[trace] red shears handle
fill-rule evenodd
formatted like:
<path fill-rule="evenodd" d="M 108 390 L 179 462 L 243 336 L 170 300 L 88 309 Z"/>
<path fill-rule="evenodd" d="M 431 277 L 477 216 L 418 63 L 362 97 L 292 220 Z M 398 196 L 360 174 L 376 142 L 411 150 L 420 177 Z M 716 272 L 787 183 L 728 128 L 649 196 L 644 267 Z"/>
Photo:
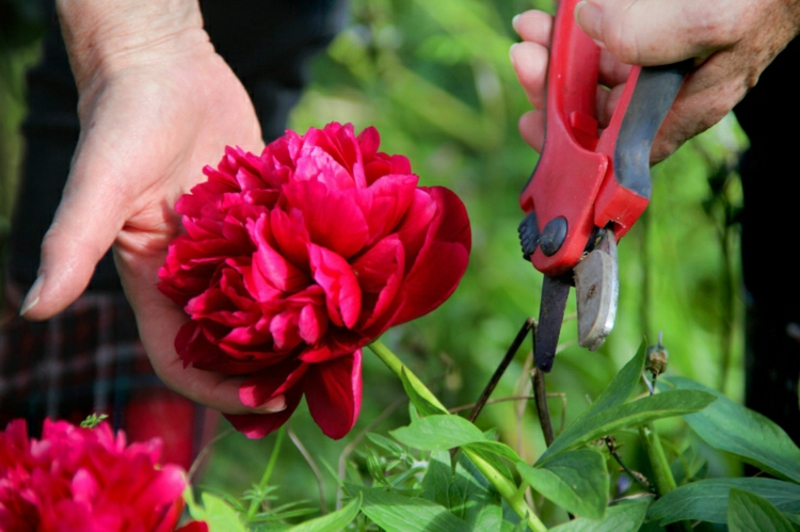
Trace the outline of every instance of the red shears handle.
<path fill-rule="evenodd" d="M 537 269 L 553 277 L 572 269 L 577 264 L 595 230 L 612 224 L 618 239 L 627 232 L 646 208 L 651 192 L 649 158 L 652 142 L 690 68 L 689 62 L 659 67 L 633 67 L 608 127 L 598 137 L 598 125 L 595 118 L 600 49 L 575 23 L 573 12 L 578 0 L 561 0 L 554 25 L 546 97 L 546 125 L 544 147 L 538 164 L 520 196 L 521 207 L 528 215 L 519 228 L 524 253 Z"/>

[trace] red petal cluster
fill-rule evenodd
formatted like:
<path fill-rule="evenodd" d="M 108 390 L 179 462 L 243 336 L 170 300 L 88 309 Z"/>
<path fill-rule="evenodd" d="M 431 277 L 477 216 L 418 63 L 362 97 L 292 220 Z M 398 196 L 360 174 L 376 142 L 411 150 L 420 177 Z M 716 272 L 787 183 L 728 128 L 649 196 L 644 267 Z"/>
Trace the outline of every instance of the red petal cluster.
<path fill-rule="evenodd" d="M 375 128 L 367 128 L 356 138 L 351 124 L 331 123 L 321 130 L 311 128 L 303 137 L 291 131 L 266 147 L 260 156 L 229 147 L 217 168 L 205 167 L 208 181 L 196 186 L 175 205 L 187 232 L 171 243 L 158 287 L 184 309 L 191 319 L 181 330 L 174 345 L 186 365 L 229 374 L 249 375 L 240 389 L 240 398 L 245 405 L 258 406 L 284 393 L 288 408 L 277 414 L 227 416 L 235 427 L 250 437 L 262 437 L 281 426 L 293 412 L 304 394 L 314 420 L 330 438 L 342 438 L 355 423 L 361 404 L 361 348 L 391 327 L 429 313 L 451 295 L 466 269 L 471 244 L 469 222 L 463 204 L 449 189 L 419 187 L 406 157 L 378 152 L 380 138 Z"/>
<path fill-rule="evenodd" d="M 174 529 L 183 507 L 182 493 L 187 484 L 183 469 L 173 465 L 157 466 L 161 444 L 157 441 L 127 445 L 123 433 L 114 434 L 106 422 L 93 429 L 80 428 L 65 422 L 45 421 L 42 440 L 29 439 L 25 420 L 14 420 L 0 436 L 0 531 L 29 532 L 113 532 L 117 531 L 168 532 Z"/>

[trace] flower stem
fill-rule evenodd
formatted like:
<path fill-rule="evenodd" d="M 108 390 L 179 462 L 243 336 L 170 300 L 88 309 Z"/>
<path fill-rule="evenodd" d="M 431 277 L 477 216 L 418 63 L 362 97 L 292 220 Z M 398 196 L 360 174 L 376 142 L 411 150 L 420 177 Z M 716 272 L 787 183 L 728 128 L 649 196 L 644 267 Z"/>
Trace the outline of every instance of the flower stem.
<path fill-rule="evenodd" d="M 546 532 L 547 528 L 535 514 L 526 504 L 523 498 L 517 496 L 519 489 L 515 484 L 468 447 L 463 447 L 462 450 L 465 454 L 495 488 L 501 496 L 520 518 L 524 519 L 533 532 Z M 374 340 L 368 347 L 400 379 L 404 375 L 413 385 L 418 394 L 434 406 L 441 408 L 444 415 L 449 415 L 446 408 L 426 386 L 400 361 L 398 357 L 379 340 Z"/>
<path fill-rule="evenodd" d="M 639 432 L 646 450 L 654 474 L 657 491 L 660 498 L 662 497 L 677 487 L 668 462 L 659 438 L 652 423 L 648 423 L 639 427 Z"/>
<path fill-rule="evenodd" d="M 266 469 L 259 483 L 257 491 L 255 493 L 256 497 L 251 500 L 247 513 L 247 518 L 248 522 L 251 521 L 256 514 L 262 501 L 258 498 L 265 490 L 275 466 L 286 431 L 285 426 L 282 426 L 277 433 L 276 440 Z"/>
<path fill-rule="evenodd" d="M 467 456 L 481 473 L 485 476 L 506 502 L 518 516 L 526 521 L 529 528 L 534 532 L 546 532 L 547 528 L 526 503 L 523 497 L 518 496 L 519 488 L 510 480 L 503 475 L 482 458 L 467 447 L 461 450 Z"/>
<path fill-rule="evenodd" d="M 652 422 L 639 426 L 639 433 L 646 450 L 655 479 L 658 496 L 662 497 L 677 487 L 658 435 Z M 685 531 L 691 532 L 692 528 L 690 524 L 685 521 L 674 524 L 674 528 L 680 528 Z"/>
<path fill-rule="evenodd" d="M 406 377 L 421 396 L 433 405 L 441 409 L 443 413 L 447 413 L 447 409 L 429 389 L 416 376 L 409 368 L 405 366 L 395 354 L 379 340 L 376 339 L 368 345 L 370 349 L 397 377 L 402 379 L 402 373 L 404 372 Z"/>

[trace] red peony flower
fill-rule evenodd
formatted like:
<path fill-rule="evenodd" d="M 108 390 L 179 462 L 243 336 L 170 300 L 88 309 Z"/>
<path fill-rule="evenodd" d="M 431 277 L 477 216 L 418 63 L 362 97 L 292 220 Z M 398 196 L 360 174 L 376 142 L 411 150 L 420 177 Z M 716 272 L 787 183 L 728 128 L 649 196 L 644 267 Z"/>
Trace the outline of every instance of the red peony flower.
<path fill-rule="evenodd" d="M 183 507 L 182 493 L 187 484 L 183 469 L 173 465 L 157 466 L 161 444 L 156 440 L 144 444 L 138 443 L 127 446 L 122 431 L 115 436 L 107 423 L 102 423 L 94 429 L 80 428 L 65 422 L 45 421 L 42 440 L 29 440 L 25 420 L 14 420 L 0 436 L 0 530 L 12 532 L 34 531 L 41 532 L 107 532 L 136 530 L 144 532 L 166 532 L 174 529 Z"/>
<path fill-rule="evenodd" d="M 276 414 L 226 415 L 236 428 L 253 438 L 265 436 L 285 423 L 304 394 L 311 414 L 326 436 L 339 439 L 349 432 L 357 418 L 361 401 L 361 348 L 390 328 L 428 313 L 450 297 L 466 269 L 471 242 L 469 223 L 463 203 L 450 191 L 441 187 L 419 187 L 406 157 L 378 152 L 380 138 L 375 128 L 367 128 L 356 138 L 351 124 L 331 123 L 321 130 L 311 128 L 303 137 L 291 131 L 266 147 L 260 156 L 229 147 L 217 169 L 205 167 L 208 179 L 179 200 L 175 209 L 182 215 L 186 233 L 171 243 L 158 288 L 186 310 L 191 319 L 180 331 L 174 345 L 185 364 L 212 371 L 249 376 L 239 390 L 241 401 L 255 407 L 285 393 L 287 408 Z"/>

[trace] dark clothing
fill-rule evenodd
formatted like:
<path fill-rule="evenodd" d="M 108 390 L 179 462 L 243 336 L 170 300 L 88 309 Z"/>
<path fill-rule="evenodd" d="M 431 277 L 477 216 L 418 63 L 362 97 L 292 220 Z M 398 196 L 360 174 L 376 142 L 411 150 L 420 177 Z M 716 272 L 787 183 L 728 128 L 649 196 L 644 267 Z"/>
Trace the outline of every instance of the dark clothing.
<path fill-rule="evenodd" d="M 15 316 L 0 329 L 0 429 L 12 418 L 26 416 L 31 433 L 40 429 L 44 416 L 79 421 L 93 411 L 111 414 L 115 428 L 126 427 L 132 440 L 145 439 L 157 434 L 165 440 L 165 460 L 187 465 L 208 428 L 203 410 L 162 386 L 154 374 L 138 337 L 134 316 L 123 295 L 110 252 L 99 263 L 85 295 L 52 320 L 35 324 Z M 306 82 L 307 59 L 324 48 L 344 23 L 346 0 L 201 0 L 206 28 L 217 50 L 236 73 L 252 98 L 266 142 L 283 134 L 290 109 L 298 100 Z M 19 194 L 12 226 L 8 306 L 15 315 L 24 295 L 36 278 L 41 243 L 57 208 L 79 136 L 78 95 L 51 0 L 44 2 L 49 21 L 42 62 L 28 73 L 29 113 L 22 126 L 27 148 Z"/>
<path fill-rule="evenodd" d="M 794 82 L 800 60 L 800 39 L 795 39 L 763 73 L 758 83 L 734 110 L 739 122 L 750 138 L 751 146 L 741 159 L 740 168 L 744 193 L 744 206 L 742 222 L 742 248 L 747 307 L 746 358 L 746 405 L 770 418 L 783 427 L 796 443 L 800 444 L 800 408 L 798 404 L 798 380 L 800 376 L 800 278 L 793 254 L 794 231 L 800 229 L 798 214 L 798 194 L 795 181 L 800 173 L 798 164 L 793 158 L 798 152 L 798 133 L 792 124 L 800 123 L 800 108 L 796 103 L 797 93 Z"/>

